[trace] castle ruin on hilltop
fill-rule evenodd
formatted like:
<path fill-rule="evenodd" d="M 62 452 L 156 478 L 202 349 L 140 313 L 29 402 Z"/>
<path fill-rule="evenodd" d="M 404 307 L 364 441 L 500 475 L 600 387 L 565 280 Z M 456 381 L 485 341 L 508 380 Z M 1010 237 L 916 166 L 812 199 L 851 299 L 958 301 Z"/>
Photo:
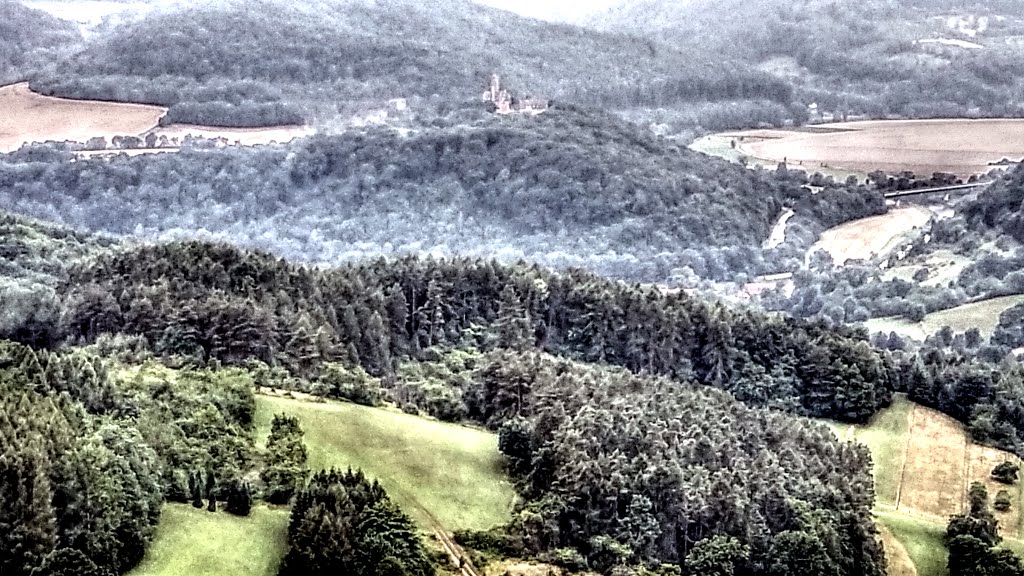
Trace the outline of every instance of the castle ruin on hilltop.
<path fill-rule="evenodd" d="M 489 88 L 482 95 L 481 100 L 486 103 L 493 104 L 495 113 L 504 115 L 517 113 L 522 114 L 535 115 L 544 112 L 548 107 L 548 99 L 533 97 L 514 97 L 508 90 L 501 87 L 499 75 L 495 73 L 491 76 Z"/>

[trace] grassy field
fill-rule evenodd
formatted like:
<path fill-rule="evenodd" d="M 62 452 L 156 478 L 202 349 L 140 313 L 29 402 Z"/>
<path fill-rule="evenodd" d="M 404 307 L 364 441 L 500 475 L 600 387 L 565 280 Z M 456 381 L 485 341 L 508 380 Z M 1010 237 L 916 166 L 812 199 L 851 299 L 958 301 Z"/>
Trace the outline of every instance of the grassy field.
<path fill-rule="evenodd" d="M 378 478 L 399 505 L 425 528 L 431 524 L 427 510 L 448 530 L 465 528 L 484 529 L 508 521 L 515 494 L 512 486 L 502 471 L 496 435 L 480 430 L 440 422 L 391 410 L 371 408 L 340 402 L 321 403 L 273 396 L 258 396 L 257 422 L 259 443 L 265 442 L 272 414 L 286 412 L 299 418 L 305 432 L 305 441 L 310 452 L 310 464 L 312 468 L 346 467 L 361 468 L 370 476 Z"/>
<path fill-rule="evenodd" d="M 827 422 L 840 439 L 862 442 L 872 451 L 877 501 L 875 513 L 888 552 L 893 559 L 889 576 L 946 576 L 946 553 L 942 539 L 949 516 L 963 511 L 966 505 L 966 492 L 971 482 L 984 482 L 992 499 L 998 490 L 1005 487 L 990 479 L 990 470 L 1005 459 L 1020 463 L 1018 458 L 1006 452 L 971 443 L 961 424 L 944 414 L 912 403 L 902 395 L 897 395 L 892 405 L 877 415 L 867 426 L 856 426 Z M 1013 504 L 1009 512 L 996 512 L 1005 546 L 1024 553 L 1024 522 L 1020 510 L 1024 497 L 1024 485 L 1009 487 Z M 912 563 L 914 570 L 910 571 L 906 558 Z"/>
<path fill-rule="evenodd" d="M 855 427 L 854 439 L 870 448 L 875 465 L 874 471 L 877 498 L 880 503 L 894 505 L 897 500 L 901 474 L 903 453 L 905 449 L 910 417 L 914 405 L 902 395 L 897 395 L 891 407 L 878 414 L 868 426 Z"/>
<path fill-rule="evenodd" d="M 926 336 L 937 333 L 944 326 L 950 326 L 955 333 L 960 333 L 976 326 L 984 337 L 990 337 L 998 323 L 999 315 L 1005 310 L 1024 301 L 1024 295 L 1011 295 L 984 300 L 929 314 L 920 322 L 915 323 L 902 318 L 880 318 L 868 320 L 865 325 L 871 333 L 878 331 L 886 333 L 893 331 L 901 335 L 923 341 Z"/>
<path fill-rule="evenodd" d="M 943 542 L 944 526 L 934 522 L 918 519 L 903 513 L 876 510 L 876 519 L 880 526 L 889 531 L 905 550 L 912 563 L 918 576 L 947 576 L 947 555 Z M 890 576 L 899 576 L 894 570 L 890 569 Z"/>
<path fill-rule="evenodd" d="M 167 504 L 163 510 L 155 539 L 151 544 L 143 561 L 129 576 L 272 576 L 276 574 L 279 564 L 285 553 L 288 518 L 288 510 L 272 510 L 264 506 L 256 506 L 249 517 L 238 517 L 222 512 L 212 513 L 183 504 Z"/>

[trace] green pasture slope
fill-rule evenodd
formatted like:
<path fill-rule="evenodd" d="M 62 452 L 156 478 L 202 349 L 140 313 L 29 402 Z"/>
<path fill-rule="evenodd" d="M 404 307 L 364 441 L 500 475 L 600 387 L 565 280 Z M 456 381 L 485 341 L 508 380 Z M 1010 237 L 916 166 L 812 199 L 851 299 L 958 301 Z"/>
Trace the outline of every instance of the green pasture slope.
<path fill-rule="evenodd" d="M 437 523 L 449 530 L 464 529 L 486 529 L 505 522 L 509 519 L 515 496 L 513 487 L 503 471 L 495 433 L 441 422 L 388 409 L 372 408 L 341 402 L 320 402 L 262 395 L 257 397 L 257 437 L 260 444 L 265 443 L 272 417 L 276 413 L 286 412 L 299 418 L 305 434 L 305 442 L 309 450 L 311 468 L 361 468 L 367 475 L 378 479 L 397 503 L 424 528 L 430 528 Z"/>
<path fill-rule="evenodd" d="M 954 333 L 961 333 L 973 328 L 978 328 L 982 336 L 986 338 L 990 337 L 998 324 L 1000 313 L 1024 301 L 1024 295 L 1010 295 L 983 300 L 927 314 L 921 322 L 912 322 L 904 318 L 897 317 L 875 318 L 863 323 L 870 333 L 879 332 L 895 332 L 900 335 L 922 341 L 928 336 L 936 333 L 945 326 L 949 326 Z"/>
<path fill-rule="evenodd" d="M 923 516 L 894 508 L 901 481 L 900 470 L 904 455 L 904 449 L 910 433 L 910 415 L 916 406 L 903 395 L 896 395 L 891 406 L 874 417 L 868 425 L 854 426 L 825 421 L 841 440 L 858 441 L 868 447 L 872 454 L 877 499 L 874 514 L 877 522 L 887 528 L 906 550 L 917 571 L 917 576 L 947 576 L 947 552 L 943 541 L 946 525 L 941 519 Z M 1002 545 L 1024 556 L 1024 541 L 1005 537 Z"/>
<path fill-rule="evenodd" d="M 150 544 L 143 562 L 128 576 L 274 576 L 286 551 L 288 516 L 287 509 L 273 510 L 261 505 L 254 506 L 249 517 L 237 517 L 222 511 L 212 513 L 183 504 L 166 504 L 163 509 L 154 541 Z"/>

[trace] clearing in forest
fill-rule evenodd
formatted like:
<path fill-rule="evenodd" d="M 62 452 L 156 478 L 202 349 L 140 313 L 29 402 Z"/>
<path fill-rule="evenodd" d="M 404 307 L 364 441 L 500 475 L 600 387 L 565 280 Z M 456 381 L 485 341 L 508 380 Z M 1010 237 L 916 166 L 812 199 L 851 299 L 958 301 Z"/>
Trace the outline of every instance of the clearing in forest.
<path fill-rule="evenodd" d="M 998 324 L 1000 314 L 1007 309 L 1024 302 L 1024 295 L 1010 295 L 983 300 L 927 314 L 921 322 L 913 322 L 901 317 L 891 317 L 871 319 L 865 322 L 865 326 L 871 333 L 880 332 L 886 333 L 895 332 L 900 335 L 922 341 L 928 336 L 936 333 L 945 326 L 949 326 L 954 333 L 961 333 L 973 328 L 978 328 L 983 339 L 990 337 Z"/>
<path fill-rule="evenodd" d="M 729 133 L 722 135 L 737 141 L 737 149 L 748 156 L 771 163 L 786 161 L 791 166 L 813 172 L 819 168 L 834 167 L 865 173 L 880 169 L 891 174 L 908 170 L 926 178 L 936 172 L 952 173 L 961 177 L 986 173 L 993 168 L 990 164 L 1006 158 L 1018 162 L 1024 155 L 1024 120 L 1012 119 L 939 119 L 930 120 L 866 121 L 817 125 L 814 129 L 762 130 Z"/>
<path fill-rule="evenodd" d="M 947 249 L 938 249 L 916 258 L 911 262 L 889 268 L 880 276 L 883 281 L 899 279 L 909 282 L 915 282 L 914 275 L 925 268 L 928 272 L 928 276 L 918 284 L 925 287 L 946 286 L 959 278 L 960 273 L 972 263 L 971 259 Z"/>
<path fill-rule="evenodd" d="M 28 82 L 0 87 L 0 151 L 6 153 L 18 149 L 24 144 L 34 142 L 70 140 L 84 142 L 93 137 L 101 136 L 109 140 L 118 135 L 138 135 L 156 126 L 160 117 L 166 112 L 166 108 L 148 105 L 65 99 L 40 95 L 29 90 Z"/>
<path fill-rule="evenodd" d="M 165 504 L 154 540 L 149 546 L 142 563 L 128 574 L 131 576 L 274 576 L 286 551 L 288 518 L 288 509 L 270 509 L 262 505 L 255 505 L 249 517 L 237 517 L 222 511 L 212 513 L 183 504 Z"/>
<path fill-rule="evenodd" d="M 909 206 L 890 210 L 885 214 L 857 219 L 826 230 L 808 252 L 808 256 L 818 250 L 825 250 L 830 254 L 835 264 L 842 265 L 848 260 L 866 260 L 879 256 L 884 257 L 898 245 L 903 235 L 928 223 L 933 213 L 925 207 L 917 206 Z"/>
<path fill-rule="evenodd" d="M 1004 539 L 1003 546 L 1019 552 L 1024 551 L 1024 526 L 1020 508 L 1024 499 L 1024 485 L 1005 486 L 990 479 L 992 467 L 1006 459 L 1020 464 L 1020 459 L 1010 453 L 972 443 L 962 425 L 944 414 L 910 402 L 904 395 L 896 395 L 892 405 L 878 414 L 869 424 L 862 426 L 828 423 L 841 439 L 861 442 L 871 450 L 876 484 L 877 503 L 875 514 L 890 561 L 890 576 L 947 576 L 946 555 L 943 536 L 949 516 L 965 511 L 966 493 L 971 482 L 978 481 L 986 485 L 991 501 L 1000 489 L 1008 489 L 1013 505 L 1008 512 L 995 512 Z M 905 561 L 908 557 L 915 570 L 911 572 Z"/>
<path fill-rule="evenodd" d="M 264 444 L 273 414 L 284 412 L 298 417 L 303 428 L 312 468 L 360 468 L 370 477 L 377 478 L 396 502 L 424 528 L 434 528 L 439 522 L 446 530 L 491 528 L 509 520 L 515 494 L 512 484 L 504 473 L 496 435 L 486 431 L 407 414 L 397 410 L 373 408 L 340 402 L 318 402 L 274 396 L 259 395 L 257 399 L 257 440 Z"/>

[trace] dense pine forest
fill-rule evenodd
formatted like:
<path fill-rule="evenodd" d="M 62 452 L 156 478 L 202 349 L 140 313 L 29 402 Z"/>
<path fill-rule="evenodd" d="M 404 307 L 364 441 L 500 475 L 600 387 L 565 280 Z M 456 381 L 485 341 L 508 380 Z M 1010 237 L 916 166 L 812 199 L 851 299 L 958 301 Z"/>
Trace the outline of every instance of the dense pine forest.
<path fill-rule="evenodd" d="M 880 520 L 889 490 L 858 434 L 907 406 L 936 408 L 975 442 L 1024 456 L 1024 368 L 1010 354 L 1024 345 L 1024 303 L 1004 310 L 990 338 L 946 328 L 922 342 L 866 331 L 857 322 L 888 315 L 921 320 L 930 312 L 992 296 L 1024 294 L 1024 167 L 1012 169 L 904 239 L 899 255 L 837 266 L 811 247 L 826 228 L 888 211 L 884 192 L 955 179 L 952 175 L 882 174 L 840 181 L 783 164 L 752 168 L 690 151 L 684 144 L 710 130 L 795 126 L 824 119 L 1024 116 L 1020 60 L 1012 40 L 1024 29 L 1015 0 L 803 0 L 783 2 L 633 0 L 582 27 L 542 22 L 461 0 L 270 0 L 148 4 L 95 25 L 73 25 L 11 0 L 0 0 L 0 86 L 25 80 L 42 95 L 167 105 L 161 122 L 253 127 L 306 123 L 313 136 L 255 147 L 190 137 L 158 154 L 120 154 L 126 136 L 100 157 L 85 152 L 106 141 L 36 143 L 0 156 L 0 576 L 120 576 L 146 567 L 171 513 L 235 522 L 278 517 L 280 554 L 269 563 L 278 576 L 435 576 L 492 561 L 544 563 L 536 569 L 614 576 L 891 576 L 889 527 Z M 333 419 L 357 413 L 434 426 L 437 434 L 472 433 L 488 456 L 486 483 L 504 491 L 476 530 L 452 530 L 382 469 L 339 469 L 320 425 L 297 406 Z M 974 483 L 935 548 L 947 547 L 949 576 L 1024 576 L 1023 560 L 999 545 L 1021 527 L 996 520 L 1021 498 Z M 933 249 L 970 260 L 955 279 L 926 286 L 929 268 L 907 280 L 885 269 Z M 492 72 L 516 95 L 551 99 L 543 114 L 499 115 L 479 97 Z M 980 48 L 924 40 L 967 27 Z M 1019 471 L 1006 454 L 987 481 L 1013 484 Z M 782 244 L 767 242 L 781 217 L 788 219 Z M 793 277 L 756 294 L 779 271 Z"/>
<path fill-rule="evenodd" d="M 873 500 L 866 453 L 784 413 L 864 422 L 901 390 L 970 424 L 978 439 L 1018 449 L 1021 377 L 938 351 L 910 354 L 875 349 L 864 334 L 702 302 L 693 297 L 622 284 L 579 271 L 563 274 L 487 261 L 399 259 L 320 270 L 224 245 L 189 242 L 132 247 L 7 216 L 4 248 L 23 264 L 9 272 L 5 301 L 27 314 L 7 321 L 3 335 L 32 346 L 8 345 L 11 399 L 94 415 L 82 421 L 123 425 L 146 456 L 149 507 L 153 514 L 160 499 L 240 509 L 245 493 L 279 502 L 303 493 L 305 454 L 297 422 L 275 417 L 266 454 L 255 449 L 250 435 L 254 386 L 269 385 L 374 404 L 388 400 L 447 419 L 478 422 L 499 431 L 501 448 L 525 498 L 518 519 L 495 532 L 461 534 L 472 547 L 541 556 L 564 565 L 607 571 L 619 565 L 724 563 L 750 574 L 782 574 L 809 558 L 829 574 L 880 574 L 883 564 L 868 513 Z M 100 552 L 40 528 L 34 555 L 9 560 L 19 566 L 82 561 L 77 549 L 94 564 L 119 571 L 137 562 L 156 516 L 147 524 L 133 524 L 134 552 Z M 291 537 L 298 555 L 285 566 L 317 561 L 306 523 L 358 522 L 360 511 L 328 503 L 294 517 Z M 173 378 L 111 371 L 106 362 L 131 364 L 158 357 L 187 371 Z M 58 498 L 44 497 L 50 505 L 18 510 L 26 517 L 63 518 Z M 328 476 L 320 481 L 375 493 L 356 476 Z M 196 418 L 180 438 L 162 432 L 168 419 Z M 20 473 L 60 482 L 59 469 L 36 472 L 26 462 Z M 50 352 L 62 345 L 87 346 L 84 352 Z M 28 280 L 37 291 L 10 291 Z M 750 478 L 737 494 L 735 474 Z M 411 548 L 400 564 L 422 557 Z M 329 521 L 318 514 L 356 514 Z"/>

